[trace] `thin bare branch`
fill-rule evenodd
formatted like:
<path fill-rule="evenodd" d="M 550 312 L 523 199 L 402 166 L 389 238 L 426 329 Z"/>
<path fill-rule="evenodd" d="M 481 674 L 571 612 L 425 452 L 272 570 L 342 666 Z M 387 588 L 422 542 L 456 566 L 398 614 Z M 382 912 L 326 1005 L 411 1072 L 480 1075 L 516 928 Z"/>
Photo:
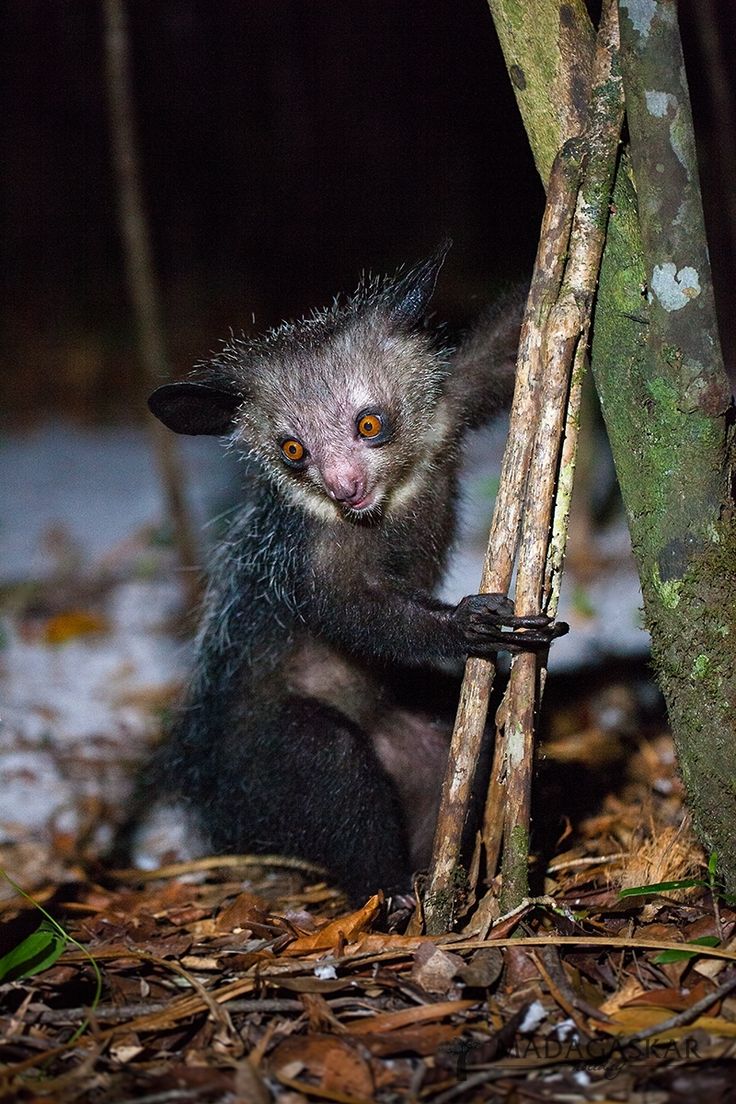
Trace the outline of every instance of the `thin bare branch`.
<path fill-rule="evenodd" d="M 547 319 L 544 336 L 544 374 L 540 397 L 540 413 L 529 472 L 515 596 L 516 611 L 522 614 L 556 611 L 575 459 L 582 369 L 590 323 L 591 308 L 603 246 L 623 112 L 623 96 L 617 60 L 618 30 L 616 4 L 609 0 L 604 6 L 596 48 L 589 120 L 585 141 L 585 166 L 578 196 L 562 290 Z M 545 667 L 537 656 L 527 652 L 514 659 L 508 688 L 497 718 L 498 749 L 490 788 L 493 800 L 505 785 L 503 828 L 504 849 L 502 910 L 507 911 L 528 895 L 528 854 L 535 711 Z M 495 851 L 499 834 L 498 817 L 489 801 L 486 825 L 490 847 Z M 563 495 L 555 508 L 555 488 L 562 476 Z M 567 447 L 562 447 L 563 426 Z"/>
<path fill-rule="evenodd" d="M 118 196 L 120 225 L 128 284 L 136 322 L 140 355 L 145 371 L 153 387 L 171 375 L 165 348 L 159 302 L 145 211 L 134 131 L 127 25 L 123 0 L 103 0 L 109 118 Z M 149 419 L 149 429 L 182 572 L 182 584 L 190 607 L 197 604 L 200 592 L 197 543 L 187 505 L 182 463 L 177 441 L 157 420 Z"/>
<path fill-rule="evenodd" d="M 536 398 L 542 367 L 540 352 L 542 321 L 560 286 L 580 168 L 579 151 L 572 145 L 560 154 L 553 169 L 535 267 L 522 328 L 510 428 L 502 468 L 501 479 L 480 586 L 482 592 L 507 592 L 510 586 L 532 442 L 528 429 L 536 417 Z M 471 657 L 466 666 L 441 803 L 425 906 L 427 930 L 435 934 L 447 929 L 451 919 L 454 898 L 453 884 L 474 776 L 486 722 L 488 704 L 495 668 L 490 661 Z"/>

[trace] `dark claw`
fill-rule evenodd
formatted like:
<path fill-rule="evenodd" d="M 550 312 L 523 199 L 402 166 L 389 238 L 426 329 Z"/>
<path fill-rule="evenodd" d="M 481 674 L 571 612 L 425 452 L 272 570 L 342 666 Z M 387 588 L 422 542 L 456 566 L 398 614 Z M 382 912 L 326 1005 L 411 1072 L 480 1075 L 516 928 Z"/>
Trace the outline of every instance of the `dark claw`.
<path fill-rule="evenodd" d="M 515 652 L 540 650 L 549 646 L 551 642 L 569 631 L 569 626 L 563 622 L 553 623 L 551 618 L 543 614 L 515 616 L 513 603 L 506 595 L 493 593 L 467 596 L 457 606 L 456 613 L 467 647 L 468 653 L 479 656 L 492 655 L 501 650 Z"/>
<path fill-rule="evenodd" d="M 551 639 L 556 639 L 567 634 L 569 631 L 569 624 L 561 621 L 555 624 L 552 628 L 552 632 Z"/>
<path fill-rule="evenodd" d="M 569 625 L 563 622 L 559 622 L 551 627 L 549 633 L 512 633 L 507 635 L 513 639 L 503 643 L 502 648 L 512 653 L 541 650 L 549 647 L 552 641 L 566 634 L 569 630 Z"/>
<path fill-rule="evenodd" d="M 517 650 L 525 650 L 538 647 L 547 647 L 553 640 L 569 633 L 569 625 L 564 622 L 551 623 L 551 619 L 547 618 L 547 626 L 538 625 L 535 631 L 514 632 L 510 634 L 514 639 L 514 644 Z"/>
<path fill-rule="evenodd" d="M 512 647 L 518 650 L 531 650 L 548 647 L 553 638 L 549 635 L 532 632 L 491 632 L 481 635 L 469 634 L 468 641 L 470 647 L 508 649 Z"/>
<path fill-rule="evenodd" d="M 485 618 L 478 614 L 470 614 L 468 621 L 473 631 L 491 631 L 502 626 L 511 630 L 528 629 L 543 633 L 547 636 L 552 625 L 552 619 L 544 615 L 513 616 L 505 617 L 498 622 Z"/>
<path fill-rule="evenodd" d="M 521 628 L 526 627 L 533 628 L 540 627 L 544 628 L 552 624 L 552 620 L 549 616 L 542 614 L 537 615 L 515 616 L 509 619 L 506 623 L 513 627 L 517 627 Z"/>

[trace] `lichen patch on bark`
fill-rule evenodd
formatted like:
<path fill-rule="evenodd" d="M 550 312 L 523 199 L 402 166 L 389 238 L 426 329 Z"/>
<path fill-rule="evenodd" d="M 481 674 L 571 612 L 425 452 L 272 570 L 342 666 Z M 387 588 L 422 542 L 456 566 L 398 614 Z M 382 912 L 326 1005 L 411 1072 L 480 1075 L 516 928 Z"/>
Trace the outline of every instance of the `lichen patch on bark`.
<path fill-rule="evenodd" d="M 678 270 L 676 264 L 671 261 L 654 266 L 650 284 L 651 291 L 657 298 L 663 309 L 670 312 L 680 310 L 701 293 L 700 279 L 697 270 L 689 265 Z"/>

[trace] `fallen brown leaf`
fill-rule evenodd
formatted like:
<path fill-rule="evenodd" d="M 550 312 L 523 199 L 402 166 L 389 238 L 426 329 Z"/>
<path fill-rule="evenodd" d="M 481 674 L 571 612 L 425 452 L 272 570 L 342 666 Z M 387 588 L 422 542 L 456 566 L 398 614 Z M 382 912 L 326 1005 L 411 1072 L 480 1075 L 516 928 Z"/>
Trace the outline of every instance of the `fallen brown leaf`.
<path fill-rule="evenodd" d="M 378 915 L 382 902 L 382 896 L 377 895 L 370 898 L 362 908 L 328 923 L 312 934 L 301 936 L 289 945 L 285 953 L 289 955 L 298 955 L 314 951 L 327 950 L 355 943 L 362 932 L 367 931 Z"/>

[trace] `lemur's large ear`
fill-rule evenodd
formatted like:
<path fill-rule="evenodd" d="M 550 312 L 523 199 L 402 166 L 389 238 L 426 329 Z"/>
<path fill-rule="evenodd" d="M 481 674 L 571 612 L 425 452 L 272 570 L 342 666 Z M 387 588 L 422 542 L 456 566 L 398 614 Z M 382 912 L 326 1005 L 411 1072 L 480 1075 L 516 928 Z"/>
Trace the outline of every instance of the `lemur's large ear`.
<path fill-rule="evenodd" d="M 148 400 L 149 409 L 165 425 L 176 433 L 192 435 L 207 435 L 222 436 L 232 432 L 235 412 L 243 400 L 236 392 L 207 383 L 185 381 L 162 385 L 151 394 Z"/>
<path fill-rule="evenodd" d="M 399 321 L 410 324 L 420 321 L 434 292 L 438 275 L 452 243 L 448 237 L 428 259 L 410 271 L 394 286 L 391 296 L 391 313 Z"/>

